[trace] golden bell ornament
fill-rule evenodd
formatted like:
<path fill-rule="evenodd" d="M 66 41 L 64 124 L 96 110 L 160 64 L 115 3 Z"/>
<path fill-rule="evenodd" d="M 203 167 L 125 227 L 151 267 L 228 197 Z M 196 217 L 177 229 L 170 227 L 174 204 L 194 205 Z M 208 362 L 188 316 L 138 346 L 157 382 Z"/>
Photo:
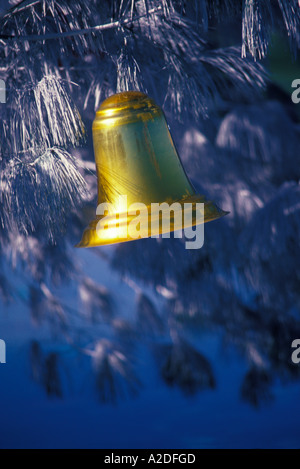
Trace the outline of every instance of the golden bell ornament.
<path fill-rule="evenodd" d="M 146 213 L 141 223 L 138 237 L 143 238 L 177 230 L 176 210 L 181 210 L 187 203 L 192 213 L 188 223 L 182 217 L 182 229 L 198 224 L 196 213 L 196 203 L 202 203 L 204 208 L 202 220 L 206 222 L 219 218 L 227 213 L 218 208 L 213 202 L 206 200 L 204 196 L 196 193 L 185 172 L 176 150 L 163 113 L 153 100 L 141 92 L 131 91 L 113 95 L 103 102 L 97 112 L 93 125 L 93 139 L 98 182 L 98 209 L 101 203 L 108 207 L 106 211 L 97 215 L 85 230 L 78 247 L 90 247 L 128 241 L 136 238 L 128 228 L 133 219 L 132 207 L 141 208 L 140 213 Z M 175 204 L 168 223 L 165 228 L 161 212 L 155 221 L 150 206 L 154 204 Z M 143 206 L 150 209 L 146 212 L 142 211 Z M 105 224 L 101 224 L 105 217 Z"/>

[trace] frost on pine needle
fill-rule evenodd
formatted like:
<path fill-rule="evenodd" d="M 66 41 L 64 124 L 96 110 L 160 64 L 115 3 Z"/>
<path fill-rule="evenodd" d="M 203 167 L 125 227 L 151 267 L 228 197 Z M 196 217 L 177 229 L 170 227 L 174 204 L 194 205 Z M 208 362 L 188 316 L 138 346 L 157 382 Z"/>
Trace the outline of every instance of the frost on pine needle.
<path fill-rule="evenodd" d="M 70 145 L 77 146 L 84 136 L 84 126 L 77 108 L 68 95 L 59 81 L 53 77 L 49 76 L 42 79 L 34 90 L 35 101 L 40 122 L 48 123 L 49 128 L 54 145 L 66 146 Z"/>
<path fill-rule="evenodd" d="M 192 73 L 188 73 L 189 68 L 175 57 L 168 57 L 168 54 L 165 54 L 166 65 L 169 75 L 168 80 L 167 91 L 164 102 L 164 107 L 182 122 L 186 116 L 190 114 L 197 120 L 202 117 L 208 117 L 208 107 L 211 103 L 213 94 L 213 82 L 209 81 L 205 69 L 202 70 L 201 76 L 201 80 L 197 81 L 197 75 Z"/>
<path fill-rule="evenodd" d="M 207 115 L 214 102 L 218 102 L 222 93 L 227 95 L 227 89 L 237 86 L 242 96 L 253 94 L 256 86 L 262 87 L 264 82 L 263 69 L 246 60 L 240 60 L 240 49 L 233 53 L 233 49 L 219 50 L 214 55 L 194 20 L 183 14 L 185 7 L 183 2 L 174 3 L 166 0 L 158 2 L 147 0 L 137 0 L 128 2 L 115 2 L 112 9 L 95 2 L 98 13 L 89 24 L 93 25 L 95 21 L 111 23 L 118 18 L 120 24 L 117 30 L 109 29 L 107 33 L 101 35 L 101 46 L 96 50 L 94 60 L 90 63 L 92 48 L 83 56 L 81 51 L 75 52 L 87 65 L 77 68 L 78 64 L 73 53 L 67 53 L 62 44 L 68 43 L 68 38 L 63 37 L 62 42 L 45 41 L 44 47 L 50 60 L 51 69 L 57 76 L 56 81 L 61 75 L 61 68 L 57 64 L 57 58 L 67 65 L 66 74 L 72 69 L 73 79 L 81 83 L 86 96 L 84 108 L 93 96 L 96 109 L 101 101 L 110 94 L 131 89 L 146 90 L 155 97 L 161 95 L 167 106 L 181 122 L 187 117 L 187 110 L 194 119 Z M 35 55 L 30 55 L 24 48 L 24 43 L 9 43 L 9 49 L 17 48 L 9 62 L 15 65 L 10 70 L 10 74 L 17 72 L 18 82 L 21 75 L 32 80 L 41 74 L 34 58 L 41 58 L 41 52 L 31 41 L 29 50 L 35 50 Z M 53 132 L 54 146 L 71 138 L 68 122 L 74 127 L 74 116 L 69 115 L 66 121 L 66 127 L 60 135 L 55 129 L 60 117 L 60 101 L 56 98 L 53 106 L 56 110 L 58 119 L 54 116 L 49 128 Z M 81 6 L 68 6 L 64 2 L 62 6 L 54 6 L 71 18 L 78 14 L 77 8 L 83 8 L 82 17 L 86 24 L 89 13 L 91 16 L 94 7 L 90 6 L 90 13 Z M 227 15 L 231 9 L 229 0 L 224 7 L 220 3 L 214 13 L 222 11 Z M 46 95 L 42 97 L 48 107 L 51 94 L 47 83 L 43 83 Z M 83 38 L 98 37 L 99 32 L 88 33 L 77 36 Z M 12 15 L 18 23 L 19 16 L 25 13 L 17 8 Z M 202 2 L 200 10 L 213 14 L 209 7 Z M 44 107 L 37 95 L 39 117 Z M 27 65 L 22 72 L 20 65 L 20 56 Z M 72 145 L 77 144 L 78 134 L 75 129 Z M 45 2 L 45 8 L 54 8 L 51 2 Z M 45 17 L 46 30 L 52 25 Z M 40 1 L 32 8 L 39 11 Z M 120 42 L 125 44 L 120 53 Z M 44 63 L 46 76 L 50 75 Z M 80 25 L 73 21 L 74 28 Z M 32 122 L 32 131 L 37 126 Z M 46 135 L 42 127 L 42 137 Z M 39 13 L 43 18 L 45 13 Z M 81 124 L 77 122 L 80 131 Z M 48 115 L 46 111 L 45 123 Z M 195 8 L 199 7 L 193 2 Z"/>
<path fill-rule="evenodd" d="M 110 55 L 106 55 L 102 60 L 100 64 L 97 62 L 91 72 L 89 72 L 87 76 L 84 80 L 84 83 L 89 82 L 83 106 L 85 110 L 91 105 L 94 110 L 96 111 L 100 105 L 100 103 L 110 96 L 115 93 L 116 89 L 117 78 L 116 73 L 116 67 L 115 63 L 113 59 Z"/>
<path fill-rule="evenodd" d="M 188 115 L 197 121 L 201 117 L 207 117 L 214 105 L 233 93 L 238 94 L 241 99 L 249 99 L 264 89 L 266 82 L 266 75 L 263 67 L 247 59 L 242 59 L 239 47 L 231 47 L 219 49 L 212 49 L 195 28 L 195 24 L 186 18 L 182 18 L 177 12 L 171 12 L 167 21 L 162 22 L 158 14 L 154 14 L 150 19 L 151 37 L 147 33 L 149 25 L 144 18 L 141 18 L 137 32 L 139 39 L 146 38 L 149 45 L 147 59 L 152 67 L 152 73 L 145 74 L 147 68 L 140 50 L 139 41 L 136 41 L 136 51 L 135 55 L 140 65 L 148 89 L 158 92 L 154 83 L 149 82 L 148 76 L 153 75 L 153 69 L 159 78 L 160 88 L 164 89 L 166 109 L 172 113 L 179 121 L 184 121 Z M 161 67 L 157 61 L 153 57 L 160 57 Z"/>
<path fill-rule="evenodd" d="M 300 44 L 300 36 L 299 32 L 300 20 L 300 7 L 299 0 L 279 0 L 275 1 L 267 0 L 244 0 L 243 5 L 242 34 L 242 56 L 245 57 L 248 50 L 255 60 L 264 58 L 268 48 L 272 29 L 275 23 L 281 30 L 284 29 L 287 31 L 291 47 L 295 54 Z M 276 13 L 281 12 L 281 17 Z"/>
<path fill-rule="evenodd" d="M 58 79 L 53 76 L 46 76 L 36 84 L 17 92 L 15 109 L 12 113 L 11 120 L 11 129 L 13 137 L 13 149 L 15 153 L 32 148 L 32 141 L 36 141 L 36 146 L 44 146 L 45 148 L 55 146 L 61 146 L 66 147 L 70 145 L 75 146 L 80 144 L 84 138 L 85 134 L 84 126 L 77 108 Z"/>
<path fill-rule="evenodd" d="M 266 75 L 263 68 L 259 65 L 249 61 L 241 59 L 240 54 L 238 49 L 234 47 L 218 50 L 202 50 L 197 55 L 197 59 L 190 63 L 184 58 L 179 59 L 175 56 L 165 54 L 166 70 L 169 76 L 165 101 L 166 108 L 172 112 L 179 121 L 183 121 L 188 115 L 197 121 L 203 117 L 208 117 L 216 104 L 218 105 L 227 99 L 228 93 L 233 97 L 247 100 L 254 95 L 258 95 L 265 87 L 266 83 Z"/>
<path fill-rule="evenodd" d="M 11 196 L 9 178 L 5 171 L 2 170 L 0 173 L 0 245 L 7 237 L 9 230 L 11 230 L 11 223 L 10 204 L 10 200 Z M 0 159 L 1 168 L 3 164 Z"/>
<path fill-rule="evenodd" d="M 140 68 L 137 62 L 132 54 L 128 54 L 127 47 L 124 47 L 121 52 L 118 58 L 117 63 L 117 81 L 116 92 L 119 92 L 135 90 L 144 92 L 146 91 L 143 86 Z"/>
<path fill-rule="evenodd" d="M 242 56 L 245 57 L 248 49 L 254 59 L 260 59 L 264 58 L 266 53 L 269 41 L 269 25 L 272 24 L 272 17 L 270 1 L 268 0 L 244 0 L 243 23 L 242 38 L 243 42 L 242 51 Z"/>
<path fill-rule="evenodd" d="M 54 33 L 67 33 L 73 30 L 79 30 L 92 25 L 96 25 L 100 18 L 98 9 L 94 1 L 90 2 L 70 2 L 67 0 L 58 1 L 50 0 L 40 0 L 25 3 L 21 2 L 11 9 L 2 19 L 0 24 L 2 33 L 19 36 L 40 35 Z M 94 52 L 101 47 L 101 32 L 96 35 L 78 35 L 69 37 L 67 41 L 63 38 L 58 38 L 57 42 L 61 51 L 66 53 L 71 53 L 75 51 L 81 55 L 92 49 Z"/>
<path fill-rule="evenodd" d="M 249 60 L 242 59 L 240 55 L 240 51 L 238 47 L 230 47 L 214 50 L 209 50 L 200 54 L 199 58 L 202 64 L 206 65 L 208 72 L 214 70 L 210 79 L 214 81 L 215 87 L 220 95 L 224 98 L 228 95 L 228 91 L 233 98 L 237 94 L 240 98 L 253 99 L 253 96 L 258 95 L 266 87 L 267 79 L 267 75 L 265 69 L 261 65 Z"/>
<path fill-rule="evenodd" d="M 290 41 L 291 46 L 295 53 L 300 46 L 300 4 L 299 0 L 278 0 L 279 6 L 281 10 L 284 22 L 285 27 L 287 31 Z"/>
<path fill-rule="evenodd" d="M 81 204 L 86 191 L 85 182 L 77 169 L 73 160 L 70 154 L 64 150 L 53 147 L 32 162 L 23 162 L 21 161 L 17 164 L 12 163 L 9 172 L 9 182 L 11 190 L 10 207 L 10 212 L 18 229 L 25 233 L 29 233 L 39 228 L 43 227 L 49 238 L 54 241 L 57 234 L 61 232 L 65 223 L 71 212 Z"/>

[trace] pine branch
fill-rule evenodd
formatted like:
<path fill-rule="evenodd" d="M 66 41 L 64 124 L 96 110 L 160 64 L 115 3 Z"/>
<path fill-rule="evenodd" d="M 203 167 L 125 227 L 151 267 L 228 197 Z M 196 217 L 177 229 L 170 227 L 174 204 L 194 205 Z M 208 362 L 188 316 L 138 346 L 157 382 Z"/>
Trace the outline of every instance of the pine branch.
<path fill-rule="evenodd" d="M 242 38 L 243 42 L 242 51 L 242 56 L 245 57 L 248 49 L 255 60 L 264 58 L 266 54 L 269 41 L 270 27 L 272 24 L 273 19 L 272 14 L 270 0 L 244 0 L 243 17 L 243 27 Z"/>
<path fill-rule="evenodd" d="M 9 39 L 21 41 L 42 41 L 54 39 L 60 39 L 78 36 L 80 36 L 107 30 L 120 28 L 128 26 L 132 23 L 138 22 L 141 18 L 145 17 L 149 18 L 149 16 L 155 13 L 163 12 L 163 8 L 159 5 L 157 8 L 153 8 L 147 11 L 147 13 L 136 16 L 129 18 L 124 18 L 116 21 L 87 28 L 85 28 L 63 32 L 42 34 L 20 35 L 14 35 L 0 34 L 0 39 Z M 35 2 L 34 4 L 39 3 Z"/>
<path fill-rule="evenodd" d="M 32 162 L 11 159 L 4 167 L 2 174 L 2 187 L 4 183 L 8 189 L 0 192 L 2 223 L 12 231 L 28 234 L 41 229 L 44 235 L 53 242 L 61 235 L 65 228 L 66 219 L 70 216 L 71 212 L 81 204 L 86 191 L 86 183 L 78 171 L 70 154 L 64 150 L 54 147 L 47 150 Z"/>

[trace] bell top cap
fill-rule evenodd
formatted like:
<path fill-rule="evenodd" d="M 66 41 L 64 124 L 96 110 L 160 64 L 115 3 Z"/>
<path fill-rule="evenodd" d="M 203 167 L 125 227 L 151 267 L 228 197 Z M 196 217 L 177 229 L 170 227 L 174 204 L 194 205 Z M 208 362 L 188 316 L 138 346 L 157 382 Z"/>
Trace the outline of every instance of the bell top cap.
<path fill-rule="evenodd" d="M 133 104 L 132 105 L 141 103 L 143 101 L 151 99 L 145 94 L 141 92 L 137 91 L 126 91 L 128 92 L 124 92 L 118 93 L 109 97 L 105 100 L 102 103 L 99 109 L 99 110 L 110 109 L 120 106 L 125 106 L 129 104 Z"/>
<path fill-rule="evenodd" d="M 96 121 L 113 117 L 114 118 L 127 118 L 126 121 L 130 116 L 130 119 L 141 118 L 146 119 L 163 112 L 161 110 L 150 97 L 143 93 L 138 91 L 128 91 L 116 94 L 109 97 L 101 104 L 96 113 Z"/>

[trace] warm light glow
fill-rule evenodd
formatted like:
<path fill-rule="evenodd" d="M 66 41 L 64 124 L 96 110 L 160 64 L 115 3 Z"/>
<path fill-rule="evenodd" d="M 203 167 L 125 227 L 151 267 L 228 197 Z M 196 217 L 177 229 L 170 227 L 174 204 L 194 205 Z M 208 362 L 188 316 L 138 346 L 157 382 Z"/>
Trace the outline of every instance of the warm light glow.
<path fill-rule="evenodd" d="M 150 236 L 152 224 L 156 226 L 154 235 L 176 231 L 180 228 L 182 220 L 176 210 L 168 219 L 159 215 L 147 215 L 147 220 L 141 216 L 138 221 L 127 215 L 129 207 L 133 204 L 142 204 L 148 208 L 152 203 L 161 204 L 165 203 L 169 206 L 176 203 L 181 213 L 182 204 L 190 202 L 193 206 L 190 221 L 183 220 L 184 227 L 199 225 L 194 207 L 196 203 L 205 203 L 204 216 L 204 222 L 216 219 L 225 214 L 222 210 L 218 209 L 213 202 L 208 201 L 201 195 L 196 194 L 194 189 L 185 173 L 173 142 L 163 113 L 151 98 L 142 93 L 133 91 L 113 95 L 103 102 L 97 112 L 93 125 L 93 136 L 96 166 L 99 177 L 98 184 L 99 200 L 110 205 L 109 218 L 105 217 L 106 229 L 102 225 L 101 220 L 107 213 L 97 211 L 97 217 L 84 232 L 80 247 L 87 247 L 131 240 L 130 229 L 134 234 L 142 225 L 141 238 Z M 122 214 L 123 222 L 118 224 L 115 219 L 116 214 Z"/>

